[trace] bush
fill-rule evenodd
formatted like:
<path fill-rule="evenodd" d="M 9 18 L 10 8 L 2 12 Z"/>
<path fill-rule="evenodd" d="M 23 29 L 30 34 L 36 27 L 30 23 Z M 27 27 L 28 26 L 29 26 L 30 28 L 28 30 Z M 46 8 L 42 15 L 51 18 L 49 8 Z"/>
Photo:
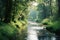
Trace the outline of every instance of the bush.
<path fill-rule="evenodd" d="M 41 23 L 45 25 L 51 25 L 52 23 L 50 19 L 46 18 L 47 19 L 44 19 Z"/>
<path fill-rule="evenodd" d="M 56 22 L 52 22 L 52 24 L 51 24 L 47 27 L 46 28 L 47 30 L 51 32 L 57 34 L 55 35 L 60 35 L 60 21 L 54 21 Z"/>
<path fill-rule="evenodd" d="M 18 32 L 16 28 L 11 25 L 4 23 L 0 22 L 0 40 L 16 40 L 16 36 Z"/>
<path fill-rule="evenodd" d="M 8 23 L 0 22 L 0 40 L 27 40 L 25 39 L 27 36 L 27 26 L 26 28 L 27 22 L 23 21 L 17 21 L 17 20 L 13 22 L 11 20 L 11 23 Z"/>

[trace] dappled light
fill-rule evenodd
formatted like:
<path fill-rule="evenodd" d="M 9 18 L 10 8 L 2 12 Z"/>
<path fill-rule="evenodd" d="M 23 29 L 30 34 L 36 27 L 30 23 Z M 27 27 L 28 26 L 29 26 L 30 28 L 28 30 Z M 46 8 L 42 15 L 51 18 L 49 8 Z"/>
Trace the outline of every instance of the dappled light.
<path fill-rule="evenodd" d="M 0 0 L 0 40 L 60 40 L 60 0 Z"/>

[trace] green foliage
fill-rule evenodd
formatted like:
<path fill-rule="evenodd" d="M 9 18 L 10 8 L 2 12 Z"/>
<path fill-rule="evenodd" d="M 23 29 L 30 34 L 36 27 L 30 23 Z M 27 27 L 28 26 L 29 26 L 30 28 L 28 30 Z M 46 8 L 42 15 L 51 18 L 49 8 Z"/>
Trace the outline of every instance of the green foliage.
<path fill-rule="evenodd" d="M 18 32 L 18 30 L 14 27 L 13 26 L 13 25 L 8 24 L 1 22 L 0 23 L 0 40 L 15 40 L 16 36 Z"/>
<path fill-rule="evenodd" d="M 3 40 L 27 40 L 25 38 L 27 37 L 26 33 L 27 35 L 26 31 L 27 33 L 26 25 L 27 23 L 23 21 L 17 21 L 16 19 L 16 23 L 12 22 L 8 24 L 4 23 L 5 22 L 0 22 L 0 39 Z"/>
<path fill-rule="evenodd" d="M 60 14 L 60 9 L 57 8 L 60 8 L 59 4 L 57 7 L 57 2 L 58 4 L 57 0 L 51 0 L 51 5 L 50 3 L 51 7 L 51 12 L 52 16 L 51 14 L 49 19 L 51 20 L 51 24 L 50 25 L 48 21 L 48 25 L 49 24 L 46 29 L 51 32 L 57 34 L 55 35 L 59 35 L 60 37 L 59 31 L 60 33 L 60 15 L 58 18 L 59 12 Z M 59 3 L 60 3 L 60 2 L 59 1 Z"/>
<path fill-rule="evenodd" d="M 39 13 L 38 16 L 39 19 L 37 20 L 40 21 L 40 22 L 46 18 L 49 18 L 51 14 L 51 9 L 50 2 L 51 4 L 50 0 L 45 1 L 47 0 L 38 0 L 39 2 L 39 3 L 37 7 L 38 13 Z"/>
<path fill-rule="evenodd" d="M 27 35 L 27 29 L 26 31 L 27 26 L 26 28 L 27 22 L 25 19 L 24 21 L 22 20 L 18 21 L 20 20 L 15 20 L 15 22 L 11 21 L 11 23 L 10 24 L 14 26 L 14 27 L 18 29 L 18 34 L 19 32 L 18 37 L 17 39 L 20 40 L 25 40 L 26 36 L 27 37 L 26 33 Z"/>
<path fill-rule="evenodd" d="M 55 21 L 57 22 L 51 22 L 53 23 L 48 26 L 51 27 L 52 27 L 55 32 L 56 30 L 60 29 L 60 21 Z"/>
<path fill-rule="evenodd" d="M 53 22 L 49 19 L 48 18 L 44 19 L 41 23 L 47 23 L 49 25 L 53 24 L 51 23 Z"/>
<path fill-rule="evenodd" d="M 26 32 L 28 31 L 26 30 L 27 27 L 26 26 L 27 25 L 27 20 L 26 20 L 27 19 L 27 15 L 28 15 L 28 6 L 29 6 L 29 4 L 31 1 L 34 1 L 34 0 L 6 0 L 6 1 L 5 0 L 0 0 L 0 3 L 1 5 L 0 6 L 1 9 L 0 9 L 0 20 L 1 22 L 0 22 L 0 40 L 25 40 L 25 37 L 26 37 Z M 3 19 L 3 20 L 2 19 Z M 1 21 L 2 20 L 2 21 Z M 3 22 L 2 22 L 3 21 Z"/>
<path fill-rule="evenodd" d="M 57 31 L 55 30 L 60 29 L 60 21 L 54 21 L 54 22 L 51 20 L 47 18 L 45 19 L 40 23 L 44 24 L 44 23 L 48 24 L 47 28 L 53 28 L 49 30 L 52 31 L 50 30 L 55 31 Z"/>
<path fill-rule="evenodd" d="M 46 28 L 48 31 L 57 35 L 60 36 L 60 21 L 55 21 L 57 22 L 52 22 L 52 24 L 48 25 Z"/>

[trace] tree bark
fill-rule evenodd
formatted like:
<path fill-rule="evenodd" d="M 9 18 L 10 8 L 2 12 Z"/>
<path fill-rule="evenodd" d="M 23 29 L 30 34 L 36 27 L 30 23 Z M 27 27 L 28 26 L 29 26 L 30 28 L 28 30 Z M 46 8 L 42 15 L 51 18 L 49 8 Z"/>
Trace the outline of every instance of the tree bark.
<path fill-rule="evenodd" d="M 6 0 L 6 7 L 5 14 L 5 18 L 4 22 L 7 23 L 9 23 L 11 21 L 11 17 L 12 5 L 12 0 Z"/>
<path fill-rule="evenodd" d="M 60 0 L 58 0 L 58 12 L 57 17 L 60 18 Z"/>

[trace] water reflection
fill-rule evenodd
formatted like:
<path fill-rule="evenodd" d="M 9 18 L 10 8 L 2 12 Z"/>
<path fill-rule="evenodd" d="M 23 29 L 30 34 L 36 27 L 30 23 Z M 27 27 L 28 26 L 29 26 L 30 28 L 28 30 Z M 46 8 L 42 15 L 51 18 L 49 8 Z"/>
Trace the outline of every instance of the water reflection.
<path fill-rule="evenodd" d="M 28 25 L 28 33 L 27 40 L 56 40 L 55 36 L 52 34 L 51 34 L 47 31 L 46 30 L 44 27 L 41 27 L 36 24 L 38 23 L 33 22 L 29 22 Z"/>
<path fill-rule="evenodd" d="M 40 40 L 55 40 L 57 39 L 53 36 L 48 37 L 50 36 L 42 36 L 38 37 L 39 39 Z"/>

